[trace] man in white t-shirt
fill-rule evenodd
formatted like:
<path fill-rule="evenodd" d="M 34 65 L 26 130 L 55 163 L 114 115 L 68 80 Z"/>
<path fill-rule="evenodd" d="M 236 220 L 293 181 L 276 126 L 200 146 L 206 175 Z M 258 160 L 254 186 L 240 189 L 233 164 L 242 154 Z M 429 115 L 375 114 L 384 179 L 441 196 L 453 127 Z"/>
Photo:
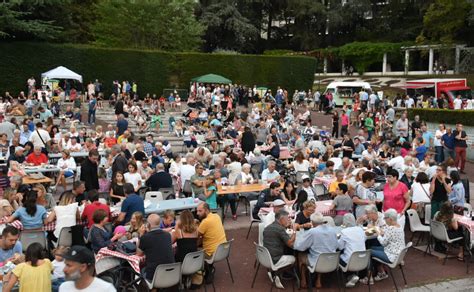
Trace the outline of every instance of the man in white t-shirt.
<path fill-rule="evenodd" d="M 460 95 L 458 95 L 454 100 L 453 102 L 454 106 L 455 111 L 456 110 L 458 110 L 462 109 L 462 100 Z"/>
<path fill-rule="evenodd" d="M 42 148 L 46 148 L 46 145 L 50 143 L 51 138 L 48 132 L 41 127 L 43 126 L 41 122 L 37 122 L 39 123 L 36 123 L 36 130 L 33 131 L 30 136 L 29 141 L 32 142 L 35 147 L 37 146 Z"/>
<path fill-rule="evenodd" d="M 65 254 L 63 256 L 65 263 L 64 273 L 66 282 L 62 283 L 59 288 L 59 292 L 77 292 L 75 291 L 88 292 L 103 291 L 112 292 L 116 291 L 115 287 L 110 283 L 98 278 L 94 277 L 95 263 L 95 258 L 93 252 L 84 246 L 72 246 L 69 251 Z"/>

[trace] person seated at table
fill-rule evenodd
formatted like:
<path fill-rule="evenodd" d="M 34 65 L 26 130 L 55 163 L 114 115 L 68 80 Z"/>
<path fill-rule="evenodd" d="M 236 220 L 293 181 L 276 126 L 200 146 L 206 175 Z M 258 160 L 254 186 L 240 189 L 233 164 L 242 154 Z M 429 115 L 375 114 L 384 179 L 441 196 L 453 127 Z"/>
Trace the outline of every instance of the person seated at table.
<path fill-rule="evenodd" d="M 129 183 L 125 183 L 123 187 L 126 198 L 123 202 L 121 208 L 121 212 L 118 217 L 116 221 L 118 224 L 125 225 L 129 222 L 133 213 L 138 211 L 145 215 L 144 201 L 142 197 L 141 197 L 135 193 L 133 185 Z"/>
<path fill-rule="evenodd" d="M 379 230 L 377 239 L 381 246 L 371 246 L 371 250 L 372 258 L 377 258 L 389 263 L 393 263 L 401 252 L 405 247 L 405 237 L 403 228 L 398 223 L 398 212 L 394 209 L 387 209 L 384 213 L 385 226 Z M 373 261 L 378 272 L 376 276 L 370 279 L 366 278 L 359 280 L 364 284 L 371 284 L 373 280 L 378 281 L 385 280 L 388 276 L 383 265 Z"/>
<path fill-rule="evenodd" d="M 140 162 L 138 165 L 138 172 L 141 176 L 143 181 L 144 180 L 148 180 L 155 172 L 155 170 L 151 168 L 149 163 L 147 159 L 145 159 L 141 161 Z"/>
<path fill-rule="evenodd" d="M 20 262 L 24 261 L 21 242 L 19 240 L 20 234 L 20 230 L 10 225 L 6 225 L 1 234 L 0 243 L 0 263 L 5 264 L 10 261 L 16 264 L 20 263 Z"/>
<path fill-rule="evenodd" d="M 137 166 L 135 162 L 131 161 L 128 165 L 128 172 L 124 173 L 124 179 L 126 183 L 129 183 L 133 185 L 135 193 L 136 192 L 138 192 L 142 185 L 142 181 L 141 176 L 137 171 L 138 170 Z"/>
<path fill-rule="evenodd" d="M 3 198 L 8 201 L 13 210 L 14 211 L 18 209 L 21 206 L 22 196 L 18 195 L 17 190 L 16 190 L 13 188 L 9 187 L 3 191 Z"/>
<path fill-rule="evenodd" d="M 2 218 L 6 216 L 11 216 L 11 215 L 14 211 L 13 207 L 11 205 L 8 200 L 4 199 L 0 199 L 0 218 Z"/>
<path fill-rule="evenodd" d="M 25 160 L 24 149 L 22 146 L 16 146 L 14 149 L 14 153 L 12 153 L 8 156 L 7 165 L 11 167 L 11 162 L 14 161 L 21 164 L 22 162 L 23 164 Z"/>
<path fill-rule="evenodd" d="M 334 219 L 335 224 L 336 226 L 340 226 L 342 224 L 344 215 L 348 213 L 351 213 L 353 209 L 353 203 L 351 198 L 348 194 L 348 187 L 347 185 L 343 183 L 339 183 L 337 188 L 336 191 L 336 196 L 334 199 L 330 208 L 331 209 L 336 211 L 336 215 Z"/>
<path fill-rule="evenodd" d="M 253 210 L 252 211 L 252 215 L 255 219 L 259 219 L 258 213 L 259 215 L 260 208 L 269 206 L 277 199 L 282 199 L 282 196 L 280 188 L 280 184 L 277 182 L 272 182 L 269 187 L 269 188 L 262 191 L 259 196 L 256 204 Z"/>
<path fill-rule="evenodd" d="M 175 212 L 172 210 L 166 210 L 163 214 L 160 225 L 160 228 L 168 232 L 171 232 L 174 228 L 176 224 L 175 217 Z"/>
<path fill-rule="evenodd" d="M 317 200 L 316 197 L 317 193 L 315 188 L 311 185 L 311 180 L 309 176 L 308 175 L 304 175 L 301 177 L 302 181 L 302 185 L 297 188 L 296 193 L 299 194 L 303 189 L 307 194 L 308 198 L 306 199 L 311 200 Z"/>
<path fill-rule="evenodd" d="M 335 163 L 333 161 L 329 160 L 326 163 L 326 167 L 320 172 L 319 173 L 320 176 L 332 176 L 334 175 L 335 167 Z"/>
<path fill-rule="evenodd" d="M 72 137 L 70 141 L 71 142 L 68 148 L 69 151 L 72 152 L 81 152 L 82 150 L 82 145 L 76 140 L 79 138 L 75 137 L 76 138 Z"/>
<path fill-rule="evenodd" d="M 87 222 L 86 228 L 90 229 L 93 224 L 94 224 L 93 219 L 93 215 L 96 209 L 103 209 L 107 214 L 108 218 L 109 216 L 109 221 L 111 218 L 111 214 L 109 206 L 100 202 L 99 199 L 99 193 L 95 190 L 93 190 L 88 192 L 88 199 L 91 203 L 87 204 L 82 212 L 81 218 L 82 220 L 86 220 Z"/>
<path fill-rule="evenodd" d="M 205 191 L 206 186 L 205 186 L 207 179 L 203 174 L 204 169 L 203 165 L 199 164 L 195 164 L 195 174 L 191 176 L 190 180 L 194 196 L 198 198 L 203 201 L 205 201 L 206 200 Z"/>
<path fill-rule="evenodd" d="M 340 264 L 344 266 L 348 264 L 353 252 L 362 251 L 366 250 L 365 242 L 366 238 L 364 230 L 359 226 L 357 226 L 353 214 L 348 213 L 343 216 L 342 223 L 344 227 L 340 232 L 341 236 L 338 240 L 338 249 L 342 251 L 340 258 Z M 346 287 L 354 287 L 359 280 L 358 274 L 353 274 L 346 283 Z"/>
<path fill-rule="evenodd" d="M 60 182 L 65 190 L 66 188 L 66 178 L 68 178 L 74 176 L 76 168 L 76 163 L 73 157 L 70 156 L 70 151 L 66 149 L 65 148 L 62 152 L 62 157 L 58 160 L 57 165 L 57 166 L 60 170 L 55 186 L 57 187 Z"/>
<path fill-rule="evenodd" d="M 284 186 L 282 190 L 282 193 L 285 203 L 289 205 L 293 205 L 296 200 L 297 195 L 296 194 L 296 189 L 293 182 L 290 180 L 286 180 Z"/>
<path fill-rule="evenodd" d="M 150 188 L 151 191 L 159 191 L 161 187 L 162 188 L 172 188 L 173 184 L 173 180 L 171 176 L 168 172 L 165 171 L 165 167 L 163 163 L 158 163 L 156 166 L 156 172 L 154 173 L 146 180 L 145 185 Z M 162 198 L 165 199 L 167 198 Z"/>
<path fill-rule="evenodd" d="M 293 204 L 292 207 L 293 210 L 297 212 L 303 210 L 303 205 L 307 200 L 308 202 L 308 196 L 306 191 L 302 190 L 297 193 L 297 198 Z"/>
<path fill-rule="evenodd" d="M 47 192 L 46 189 L 43 184 L 36 184 L 33 186 L 33 190 L 37 192 L 38 196 L 37 203 L 45 207 L 47 211 L 48 211 L 55 207 L 56 206 L 56 202 L 52 194 Z"/>
<path fill-rule="evenodd" d="M 92 248 L 92 249 L 96 255 L 100 249 L 109 246 L 113 242 L 118 240 L 122 236 L 121 232 L 113 235 L 105 229 L 105 225 L 108 221 L 108 215 L 106 211 L 102 209 L 96 209 L 93 214 L 93 221 L 94 223 L 90 229 L 88 238 Z"/>
<path fill-rule="evenodd" d="M 131 218 L 129 227 L 126 235 L 128 239 L 137 238 L 138 238 L 140 234 L 140 230 L 145 227 L 145 222 L 143 214 L 140 212 L 134 212 Z"/>
<path fill-rule="evenodd" d="M 176 223 L 175 232 L 171 233 L 172 237 L 172 242 L 176 243 L 176 247 L 175 258 L 176 262 L 182 262 L 188 253 L 197 251 L 198 237 L 198 225 L 197 225 L 193 215 L 190 210 L 185 210 L 179 215 L 179 219 Z"/>
<path fill-rule="evenodd" d="M 458 219 L 454 217 L 453 205 L 448 201 L 441 205 L 439 212 L 435 217 L 434 220 L 440 222 L 444 224 L 447 231 L 447 236 L 451 239 L 462 237 L 462 240 L 458 241 L 459 247 L 459 251 L 457 257 L 458 261 L 464 261 L 464 252 L 465 240 L 463 231 L 458 222 Z M 441 245 L 438 241 L 435 247 L 436 251 L 445 253 L 447 252 L 445 247 Z"/>
<path fill-rule="evenodd" d="M 378 211 L 377 206 L 373 204 L 369 205 L 364 206 L 364 215 L 358 218 L 357 219 L 357 223 L 360 225 L 365 225 L 368 227 L 382 227 L 386 225 L 384 218 L 384 214 Z"/>
<path fill-rule="evenodd" d="M 23 202 L 23 206 L 18 209 L 12 214 L 7 221 L 7 223 L 11 223 L 16 220 L 20 220 L 23 226 L 24 231 L 25 230 L 42 228 L 44 224 L 48 223 L 47 218 L 47 213 L 46 209 L 42 206 L 37 204 L 37 198 L 38 196 L 36 191 L 30 190 L 25 193 L 25 196 Z"/>
<path fill-rule="evenodd" d="M 267 183 L 266 184 L 274 182 L 278 182 L 280 179 L 280 175 L 276 170 L 276 162 L 272 160 L 270 161 L 269 161 L 267 165 L 267 169 L 264 169 L 261 175 L 263 183 Z"/>
<path fill-rule="evenodd" d="M 48 163 L 48 157 L 43 153 L 42 152 L 42 147 L 38 146 L 35 146 L 34 149 L 33 153 L 29 154 L 26 158 L 25 161 L 28 165 L 37 166 Z"/>
<path fill-rule="evenodd" d="M 219 215 L 210 212 L 210 208 L 208 204 L 203 202 L 198 205 L 197 209 L 197 213 L 200 223 L 198 228 L 199 238 L 198 244 L 202 246 L 207 258 L 212 257 L 218 246 L 218 245 L 227 241 L 222 221 Z"/>
<path fill-rule="evenodd" d="M 110 200 L 115 204 L 125 199 L 125 194 L 123 188 L 125 182 L 123 173 L 121 171 L 117 171 L 113 176 L 110 190 Z"/>
<path fill-rule="evenodd" d="M 12 272 L 8 280 L 4 282 L 3 291 L 11 291 L 16 283 L 19 282 L 19 291 L 27 291 L 48 292 L 52 291 L 51 274 L 53 270 L 53 266 L 49 259 L 45 257 L 44 248 L 40 243 L 34 242 L 29 245 L 25 253 L 25 262 L 16 266 Z"/>
<path fill-rule="evenodd" d="M 292 232 L 291 237 L 285 230 L 290 227 L 291 222 L 288 212 L 282 209 L 275 213 L 275 221 L 266 227 L 263 232 L 263 246 L 268 249 L 273 262 L 277 266 L 286 266 L 295 263 L 295 256 L 285 254 L 287 249 L 288 248 L 292 248 L 295 242 L 296 236 L 296 232 Z M 279 276 L 276 276 L 274 281 L 277 288 L 284 289 Z"/>
<path fill-rule="evenodd" d="M 343 171 L 338 169 L 335 173 L 335 179 L 330 183 L 328 188 L 328 192 L 333 198 L 337 195 L 336 192 L 336 191 L 340 183 L 346 184 L 346 182 L 344 179 L 344 173 Z"/>
<path fill-rule="evenodd" d="M 231 212 L 233 220 L 237 220 L 237 195 L 235 194 L 225 194 L 223 195 L 216 195 L 217 204 L 221 206 L 223 208 L 225 208 L 225 206 L 230 205 Z M 216 186 L 221 185 L 227 185 L 228 181 L 226 177 L 222 177 L 222 171 L 220 170 L 215 170 L 211 172 L 211 177 L 213 175 Z"/>
<path fill-rule="evenodd" d="M 452 179 L 452 184 L 451 188 L 452 190 L 448 198 L 452 205 L 456 208 L 460 208 L 464 209 L 465 201 L 465 189 L 463 184 L 460 178 L 459 172 L 457 171 L 452 171 L 450 175 L 451 181 Z"/>
<path fill-rule="evenodd" d="M 25 171 L 20 163 L 16 161 L 10 161 L 10 166 L 8 171 L 6 167 L 2 167 L 0 170 L 0 183 L 4 182 L 3 183 L 4 186 L 7 181 L 8 177 L 18 176 L 23 177 L 27 175 Z M 5 189 L 4 187 L 2 188 Z"/>
<path fill-rule="evenodd" d="M 150 214 L 147 219 L 148 227 L 145 233 L 140 238 L 136 254 L 139 256 L 145 256 L 145 267 L 143 271 L 143 277 L 147 280 L 152 282 L 157 265 L 173 263 L 175 262 L 172 246 L 172 238 L 171 234 L 159 228 L 161 220 L 160 216 L 156 214 Z"/>
<path fill-rule="evenodd" d="M 313 228 L 301 234 L 296 240 L 293 246 L 295 250 L 303 252 L 309 250 L 308 254 L 300 252 L 299 257 L 300 267 L 301 271 L 306 271 L 306 266 L 314 266 L 317 262 L 318 258 L 321 253 L 330 253 L 335 252 L 338 244 L 337 239 L 337 233 L 335 228 L 329 226 L 320 212 L 315 212 L 310 216 Z M 318 274 L 316 282 L 316 288 L 321 288 L 321 274 Z M 306 273 L 302 273 L 301 278 L 302 287 L 304 287 L 306 283 Z"/>
<path fill-rule="evenodd" d="M 362 174 L 362 183 L 358 184 L 355 189 L 355 193 L 353 197 L 353 202 L 356 206 L 355 214 L 357 219 L 365 214 L 364 209 L 366 205 L 375 204 L 375 200 L 376 198 L 375 194 L 371 189 L 375 183 L 375 173 L 367 171 Z"/>
<path fill-rule="evenodd" d="M 78 204 L 75 200 L 75 195 L 68 191 L 63 193 L 59 202 L 59 205 L 54 207 L 52 211 L 49 215 L 46 223 L 48 223 L 56 221 L 55 228 L 53 233 L 56 239 L 59 238 L 60 232 L 63 227 L 70 227 L 76 225 L 76 221 L 80 218 L 80 214 Z"/>
<path fill-rule="evenodd" d="M 316 204 L 314 201 L 310 200 L 303 203 L 303 210 L 297 214 L 295 221 L 295 229 L 298 230 L 302 229 L 307 230 L 309 230 L 312 226 L 310 216 L 315 212 L 316 208 Z"/>

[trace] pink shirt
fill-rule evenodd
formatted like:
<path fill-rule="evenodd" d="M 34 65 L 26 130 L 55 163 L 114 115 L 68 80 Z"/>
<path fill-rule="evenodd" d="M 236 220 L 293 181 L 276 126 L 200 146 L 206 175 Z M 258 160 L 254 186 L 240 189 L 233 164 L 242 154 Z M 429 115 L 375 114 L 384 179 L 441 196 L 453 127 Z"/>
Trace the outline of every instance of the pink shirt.
<path fill-rule="evenodd" d="M 347 115 L 348 114 L 344 114 L 342 115 L 341 116 L 341 125 L 344 126 L 348 125 L 349 123 L 349 119 Z"/>
<path fill-rule="evenodd" d="M 389 183 L 385 184 L 383 192 L 384 196 L 383 211 L 385 211 L 391 208 L 395 209 L 399 214 L 403 211 L 405 205 L 405 201 L 404 196 L 408 191 L 408 190 L 407 186 L 403 183 L 398 181 L 398 185 L 394 188 L 390 188 L 390 187 Z"/>

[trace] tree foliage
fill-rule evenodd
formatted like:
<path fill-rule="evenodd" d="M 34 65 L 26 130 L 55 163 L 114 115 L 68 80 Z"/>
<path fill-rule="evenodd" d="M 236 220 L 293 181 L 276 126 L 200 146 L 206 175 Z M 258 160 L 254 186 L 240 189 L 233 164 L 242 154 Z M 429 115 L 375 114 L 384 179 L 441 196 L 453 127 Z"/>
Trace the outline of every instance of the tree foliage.
<path fill-rule="evenodd" d="M 201 42 L 200 38 L 203 31 L 203 26 L 194 18 L 194 1 L 189 0 L 102 0 L 96 6 L 99 16 L 99 18 L 93 26 L 93 30 L 96 44 L 103 46 L 110 46 L 149 49 L 157 49 L 173 51 L 179 51 L 194 50 L 198 48 Z"/>

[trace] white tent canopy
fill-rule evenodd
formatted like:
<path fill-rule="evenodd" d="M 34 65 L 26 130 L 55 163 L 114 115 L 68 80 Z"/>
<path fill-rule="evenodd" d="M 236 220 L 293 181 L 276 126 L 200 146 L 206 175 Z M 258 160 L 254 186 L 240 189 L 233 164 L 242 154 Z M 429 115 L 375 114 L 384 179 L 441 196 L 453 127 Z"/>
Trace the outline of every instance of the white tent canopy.
<path fill-rule="evenodd" d="M 80 81 L 82 84 L 82 76 L 76 73 L 65 67 L 61 66 L 57 67 L 57 68 L 53 69 L 41 74 L 42 79 L 46 78 L 51 79 L 71 79 Z"/>

